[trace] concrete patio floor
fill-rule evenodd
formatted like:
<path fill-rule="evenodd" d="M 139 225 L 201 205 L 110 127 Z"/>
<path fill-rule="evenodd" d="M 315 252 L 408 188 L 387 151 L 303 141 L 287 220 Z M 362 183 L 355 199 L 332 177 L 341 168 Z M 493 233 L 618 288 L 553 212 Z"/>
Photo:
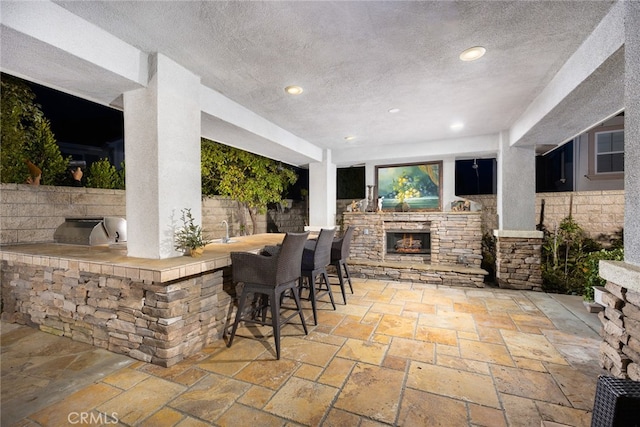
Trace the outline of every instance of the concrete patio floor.
<path fill-rule="evenodd" d="M 313 326 L 311 310 L 306 310 L 310 334 L 305 337 L 300 324 L 289 324 L 282 329 L 282 360 L 276 361 L 270 329 L 241 328 L 231 349 L 221 341 L 169 369 L 159 367 L 29 328 L 3 322 L 1 332 L 2 354 L 2 426 L 124 425 L 137 426 L 383 426 L 540 426 L 543 420 L 574 426 L 589 426 L 598 375 L 605 372 L 598 366 L 599 322 L 597 315 L 587 313 L 580 297 L 488 288 L 474 289 L 414 285 L 410 283 L 354 279 L 355 295 L 348 294 L 348 304 L 343 306 L 341 296 L 336 292 L 337 311 L 322 303 L 318 326 Z M 267 331 L 265 339 L 255 336 Z"/>

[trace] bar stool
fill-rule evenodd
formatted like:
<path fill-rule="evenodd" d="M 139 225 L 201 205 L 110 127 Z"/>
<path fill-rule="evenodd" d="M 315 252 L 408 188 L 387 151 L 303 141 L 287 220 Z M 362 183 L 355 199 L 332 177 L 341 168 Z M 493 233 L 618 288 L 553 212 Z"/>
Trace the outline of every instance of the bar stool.
<path fill-rule="evenodd" d="M 276 350 L 276 357 L 280 360 L 280 330 L 287 322 L 296 316 L 300 317 L 305 334 L 308 333 L 297 288 L 301 273 L 301 261 L 305 243 L 309 233 L 287 233 L 279 250 L 268 255 L 245 252 L 231 252 L 233 282 L 238 283 L 244 283 L 235 319 L 227 346 L 231 347 L 234 338 L 240 321 L 262 325 L 271 325 L 273 332 Z M 295 312 L 282 320 L 281 307 L 281 300 L 284 293 L 290 289 L 296 304 Z M 247 299 L 250 294 L 260 294 L 264 297 L 256 299 L 260 306 L 245 312 L 245 307 Z M 267 322 L 266 311 L 270 305 L 271 311 L 271 319 Z M 259 319 L 257 313 L 261 314 Z"/>
<path fill-rule="evenodd" d="M 331 247 L 335 231 L 334 229 L 321 229 L 319 234 L 317 240 L 309 240 L 306 244 L 303 252 L 302 259 L 300 283 L 300 295 L 304 287 L 309 289 L 309 297 L 312 307 L 315 325 L 317 325 L 317 308 L 316 304 L 317 298 L 328 293 L 334 311 L 336 308 L 327 272 L 325 267 L 330 264 L 331 252 Z M 317 286 L 316 285 L 316 279 L 320 276 Z"/>
<path fill-rule="evenodd" d="M 347 259 L 349 255 L 351 243 L 355 229 L 355 226 L 349 226 L 342 237 L 334 239 L 331 250 L 331 258 L 330 262 L 336 269 L 344 302 L 346 305 L 346 295 L 344 277 L 347 279 L 351 293 L 354 293 L 351 279 L 347 263 Z M 343 268 L 345 276 L 343 277 L 342 270 Z"/>

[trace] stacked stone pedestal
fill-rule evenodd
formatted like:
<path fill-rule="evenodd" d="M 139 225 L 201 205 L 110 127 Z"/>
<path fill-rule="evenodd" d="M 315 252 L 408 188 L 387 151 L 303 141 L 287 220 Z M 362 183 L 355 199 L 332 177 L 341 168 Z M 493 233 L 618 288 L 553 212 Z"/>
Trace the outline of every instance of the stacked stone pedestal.
<path fill-rule="evenodd" d="M 600 275 L 608 280 L 605 287 L 607 292 L 603 294 L 603 303 L 606 309 L 598 314 L 603 326 L 601 332 L 603 340 L 600 346 L 600 362 L 602 367 L 618 378 L 628 378 L 640 382 L 640 287 L 640 270 L 633 275 L 633 270 L 623 263 L 609 262 L 600 262 Z M 621 270 L 628 274 L 619 274 Z"/>
<path fill-rule="evenodd" d="M 542 237 L 542 232 L 536 231 L 517 231 L 495 230 L 496 242 L 496 279 L 500 287 L 512 289 L 542 291 L 541 257 Z"/>

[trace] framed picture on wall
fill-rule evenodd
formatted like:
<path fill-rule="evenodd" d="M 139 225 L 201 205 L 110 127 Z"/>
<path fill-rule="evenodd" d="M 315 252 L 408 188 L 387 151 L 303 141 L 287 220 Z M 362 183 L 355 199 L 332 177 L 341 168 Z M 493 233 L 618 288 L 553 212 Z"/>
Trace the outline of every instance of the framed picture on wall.
<path fill-rule="evenodd" d="M 412 210 L 423 211 L 442 211 L 442 205 L 441 197 L 442 191 L 442 161 L 431 162 L 376 166 L 376 183 L 377 197 L 382 199 L 382 211 L 408 211 Z"/>

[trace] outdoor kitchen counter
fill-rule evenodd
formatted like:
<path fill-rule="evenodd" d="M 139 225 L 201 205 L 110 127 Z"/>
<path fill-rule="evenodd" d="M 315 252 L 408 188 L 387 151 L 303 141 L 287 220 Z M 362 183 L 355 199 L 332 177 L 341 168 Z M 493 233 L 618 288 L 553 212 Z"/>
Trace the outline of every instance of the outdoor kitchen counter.
<path fill-rule="evenodd" d="M 167 367 L 175 364 L 221 338 L 225 327 L 233 315 L 236 291 L 231 279 L 230 253 L 236 251 L 258 252 L 263 246 L 280 243 L 285 235 L 276 233 L 232 238 L 234 243 L 213 243 L 207 246 L 202 256 L 197 258 L 183 256 L 166 259 L 146 259 L 127 256 L 124 247 L 86 246 L 62 244 L 29 244 L 0 247 L 1 264 L 0 277 L 2 292 L 2 319 L 9 322 L 28 325 L 49 333 L 64 336 L 140 360 Z"/>
<path fill-rule="evenodd" d="M 231 265 L 230 253 L 237 251 L 257 252 L 266 245 L 272 245 L 282 242 L 284 234 L 274 233 L 266 233 L 257 235 L 233 237 L 233 243 L 212 243 L 206 246 L 202 256 L 195 258 L 184 256 L 162 259 L 149 259 L 126 256 L 126 249 L 118 246 L 87 246 L 51 243 L 44 243 L 4 246 L 0 247 L 1 261 L 17 262 L 37 266 L 71 268 L 87 272 L 115 276 L 148 282 L 161 283 L 168 282 L 201 273 L 226 267 Z"/>

